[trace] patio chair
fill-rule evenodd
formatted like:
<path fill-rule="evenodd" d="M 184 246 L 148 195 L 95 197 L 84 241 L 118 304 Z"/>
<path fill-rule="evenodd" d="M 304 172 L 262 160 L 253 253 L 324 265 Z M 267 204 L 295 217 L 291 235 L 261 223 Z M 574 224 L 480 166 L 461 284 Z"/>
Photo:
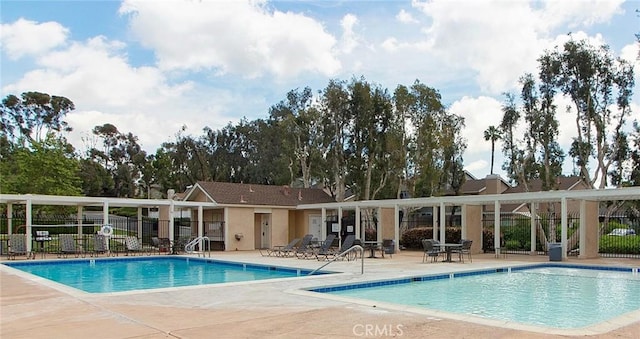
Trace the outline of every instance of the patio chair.
<path fill-rule="evenodd" d="M 392 259 L 392 256 L 395 252 L 395 241 L 392 239 L 383 239 L 381 250 L 383 256 L 383 258 L 385 254 L 388 254 Z"/>
<path fill-rule="evenodd" d="M 295 256 L 299 258 L 304 257 L 306 252 L 308 251 L 312 251 L 312 248 L 310 247 L 313 236 L 312 234 L 306 234 L 302 239 L 299 246 L 298 246 L 292 251 Z"/>
<path fill-rule="evenodd" d="M 16 256 L 21 255 L 26 255 L 27 259 L 33 258 L 32 257 L 31 253 L 27 251 L 26 240 L 26 234 L 10 234 L 8 242 L 8 259 L 16 259 Z"/>
<path fill-rule="evenodd" d="M 462 246 L 458 249 L 454 249 L 453 252 L 459 254 L 459 260 L 464 263 L 464 255 L 466 254 L 470 262 L 472 262 L 471 253 L 472 240 L 466 240 L 462 239 L 461 242 Z"/>
<path fill-rule="evenodd" d="M 295 238 L 288 244 L 284 246 L 276 246 L 269 250 L 273 253 L 271 254 L 280 257 L 287 257 L 291 254 L 293 254 L 296 248 L 296 245 L 303 239 L 299 238 Z"/>
<path fill-rule="evenodd" d="M 151 238 L 152 242 L 152 246 L 154 250 L 158 253 L 164 253 L 169 254 L 171 251 L 171 244 L 170 239 L 166 238 L 153 237 Z"/>
<path fill-rule="evenodd" d="M 93 244 L 93 249 L 90 253 L 90 256 L 98 256 L 101 254 L 108 254 L 107 237 L 101 234 L 96 234 L 94 235 Z"/>
<path fill-rule="evenodd" d="M 424 239 L 420 242 L 422 242 L 423 248 L 423 264 L 427 258 L 428 257 L 432 258 L 432 262 L 435 262 L 442 252 L 439 248 L 435 246 L 434 241 L 431 239 Z"/>
<path fill-rule="evenodd" d="M 332 248 L 336 237 L 336 235 L 332 233 L 332 234 L 327 235 L 326 239 L 325 240 L 319 248 L 315 251 L 314 255 L 316 259 L 320 260 L 320 257 L 324 257 L 325 261 L 328 255 L 332 255 L 334 251 L 336 250 Z"/>
<path fill-rule="evenodd" d="M 60 251 L 57 256 L 59 257 L 67 258 L 69 254 L 73 254 L 77 258 L 80 256 L 84 257 L 86 255 L 82 250 L 76 243 L 75 238 L 73 234 L 59 234 L 60 247 Z"/>
<path fill-rule="evenodd" d="M 125 245 L 126 251 L 125 255 L 129 255 L 129 253 L 138 253 L 142 254 L 145 253 L 150 254 L 148 250 L 143 247 L 138 241 L 138 238 L 134 236 L 126 236 L 125 241 Z"/>

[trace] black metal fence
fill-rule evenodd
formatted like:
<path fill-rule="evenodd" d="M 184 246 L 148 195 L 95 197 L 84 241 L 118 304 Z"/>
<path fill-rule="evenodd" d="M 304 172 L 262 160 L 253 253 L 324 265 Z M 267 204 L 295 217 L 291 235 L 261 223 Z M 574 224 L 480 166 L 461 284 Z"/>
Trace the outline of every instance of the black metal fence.
<path fill-rule="evenodd" d="M 94 250 L 95 236 L 100 233 L 105 225 L 102 219 L 89 216 L 79 220 L 72 216 L 39 216 L 32 219 L 32 252 L 53 253 L 60 253 L 60 234 L 71 234 L 79 247 L 88 253 Z M 109 225 L 113 234 L 109 237 L 109 248 L 113 251 L 122 248 L 126 236 L 135 236 L 138 240 L 142 247 L 152 250 L 159 245 L 152 238 L 168 238 L 169 220 L 162 220 L 144 217 L 139 221 L 137 217 L 109 216 Z M 174 241 L 171 245 L 175 252 L 183 251 L 186 244 L 198 235 L 197 221 L 184 218 L 174 218 Z M 224 223 L 220 221 L 204 221 L 204 235 L 210 239 L 211 250 L 224 250 Z M 8 247 L 8 229 L 9 219 L 3 214 L 0 218 L 0 254 L 6 255 Z M 24 215 L 16 214 L 11 218 L 12 234 L 26 234 L 26 221 Z M 39 239 L 37 235 L 40 230 L 48 232 L 48 240 Z M 161 234 L 160 229 L 166 229 L 165 234 Z"/>

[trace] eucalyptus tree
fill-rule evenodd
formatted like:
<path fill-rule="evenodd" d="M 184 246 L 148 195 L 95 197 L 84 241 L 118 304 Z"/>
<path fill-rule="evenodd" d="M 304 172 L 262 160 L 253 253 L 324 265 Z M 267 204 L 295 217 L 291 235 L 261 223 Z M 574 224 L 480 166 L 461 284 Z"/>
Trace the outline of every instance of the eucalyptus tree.
<path fill-rule="evenodd" d="M 517 108 L 514 95 L 507 92 L 505 102 L 502 108 L 503 116 L 500 126 L 502 133 L 503 146 L 502 149 L 506 159 L 505 160 L 502 167 L 506 173 L 511 182 L 518 184 L 524 185 L 526 191 L 528 191 L 528 182 L 525 176 L 525 154 L 521 147 L 517 135 L 518 135 L 517 128 L 521 115 Z"/>
<path fill-rule="evenodd" d="M 328 85 L 324 88 L 320 94 L 319 103 L 319 110 L 321 114 L 322 138 L 322 147 L 323 157 L 329 164 L 325 169 L 323 177 L 325 187 L 329 188 L 336 201 L 344 201 L 345 197 L 345 188 L 346 178 L 348 171 L 346 159 L 347 155 L 346 151 L 347 139 L 351 126 L 351 118 L 349 108 L 349 94 L 344 81 L 334 80 L 330 80 Z"/>
<path fill-rule="evenodd" d="M 113 190 L 110 195 L 118 197 L 131 197 L 142 196 L 141 192 L 146 190 L 140 190 L 139 183 L 143 170 L 147 164 L 147 156 L 145 152 L 138 143 L 138 138 L 131 133 L 121 133 L 115 125 L 109 123 L 93 127 L 93 133 L 98 139 L 102 140 L 102 148 L 99 149 L 95 147 L 89 150 L 89 158 L 99 163 L 110 173 L 113 178 Z"/>
<path fill-rule="evenodd" d="M 501 134 L 500 129 L 495 126 L 492 125 L 487 128 L 488 129 L 484 131 L 484 137 L 485 141 L 490 141 L 491 143 L 491 155 L 490 170 L 490 174 L 493 174 L 494 163 L 495 153 L 495 142 L 501 138 Z"/>
<path fill-rule="evenodd" d="M 283 100 L 270 108 L 270 125 L 275 133 L 272 140 L 273 150 L 279 151 L 278 158 L 287 159 L 290 176 L 288 184 L 292 185 L 297 178 L 301 176 L 303 187 L 309 188 L 318 178 L 318 166 L 321 166 L 321 159 L 320 146 L 321 142 L 320 113 L 318 109 L 313 106 L 313 92 L 308 86 L 301 90 L 295 89 L 287 93 L 286 100 Z"/>
<path fill-rule="evenodd" d="M 540 74 L 542 80 L 538 90 L 532 74 L 526 74 L 519 80 L 522 86 L 521 97 L 523 104 L 522 109 L 526 126 L 524 136 L 524 144 L 526 145 L 524 167 L 524 176 L 527 181 L 536 178 L 540 179 L 542 183 L 542 190 L 557 189 L 557 179 L 562 173 L 562 164 L 564 160 L 564 154 L 557 140 L 559 131 L 559 124 L 556 118 L 556 108 L 554 101 L 555 92 L 549 78 L 548 74 Z M 540 60 L 541 64 L 546 61 Z"/>
<path fill-rule="evenodd" d="M 547 72 L 553 75 L 554 85 L 573 102 L 566 110 L 575 115 L 576 133 L 569 154 L 573 157 L 580 171 L 580 176 L 594 188 L 597 184 L 600 189 L 606 187 L 608 170 L 613 161 L 612 154 L 616 154 L 616 149 L 623 146 L 616 143 L 624 139 L 616 138 L 625 125 L 626 119 L 630 114 L 630 100 L 634 83 L 633 67 L 621 58 L 615 59 L 607 46 L 594 46 L 584 41 L 576 41 L 570 40 L 563 45 L 562 49 L 558 48 L 544 56 L 551 62 L 540 64 L 541 72 Z M 591 174 L 589 163 L 592 158 L 596 158 L 594 169 Z"/>
<path fill-rule="evenodd" d="M 61 133 L 68 132 L 72 130 L 66 121 L 63 120 L 67 113 L 72 112 L 75 108 L 74 103 L 70 100 L 61 96 L 52 96 L 46 93 L 34 92 L 23 92 L 20 99 L 14 95 L 9 95 L 3 99 L 0 108 L 0 124 L 1 132 L 12 142 L 19 142 L 24 145 L 33 142 L 41 142 L 43 138 L 58 137 Z"/>

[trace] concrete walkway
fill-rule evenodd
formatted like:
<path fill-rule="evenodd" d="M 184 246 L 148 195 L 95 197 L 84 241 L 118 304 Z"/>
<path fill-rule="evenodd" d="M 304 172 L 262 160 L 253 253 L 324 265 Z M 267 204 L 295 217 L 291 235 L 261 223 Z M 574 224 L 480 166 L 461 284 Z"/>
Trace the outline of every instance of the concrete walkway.
<path fill-rule="evenodd" d="M 365 259 L 365 275 L 360 275 L 361 261 L 331 263 L 328 269 L 345 273 L 339 274 L 268 281 L 176 288 L 147 292 L 131 292 L 94 295 L 76 291 L 0 265 L 0 338 L 222 338 L 347 338 L 370 337 L 443 338 L 585 338 L 584 333 L 567 331 L 563 334 L 546 334 L 526 326 L 514 324 L 498 324 L 462 316 L 441 316 L 436 312 L 417 312 L 400 307 L 392 307 L 346 302 L 342 300 L 316 297 L 297 291 L 309 287 L 413 275 L 476 269 L 548 260 L 541 256 L 511 255 L 506 259 L 497 259 L 490 255 L 475 255 L 472 263 L 422 263 L 422 252 L 405 251 L 384 259 Z M 314 269 L 321 265 L 318 261 L 283 258 L 263 257 L 257 252 L 214 252 L 211 258 Z M 640 317 L 621 321 L 626 325 L 607 324 L 614 329 L 587 336 L 591 338 L 640 338 Z M 640 259 L 609 259 L 587 260 L 571 259 L 571 262 L 595 264 L 640 267 Z"/>

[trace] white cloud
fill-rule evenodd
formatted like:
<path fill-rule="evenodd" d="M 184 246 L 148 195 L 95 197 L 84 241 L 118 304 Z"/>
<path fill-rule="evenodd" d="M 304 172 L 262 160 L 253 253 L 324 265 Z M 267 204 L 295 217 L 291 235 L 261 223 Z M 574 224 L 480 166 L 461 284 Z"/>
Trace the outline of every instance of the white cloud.
<path fill-rule="evenodd" d="M 322 24 L 305 15 L 268 9 L 264 1 L 147 1 L 125 0 L 120 9 L 121 14 L 130 15 L 130 26 L 134 36 L 138 38 L 142 44 L 155 52 L 159 67 L 168 70 L 185 70 L 196 71 L 209 70 L 219 75 L 230 73 L 252 78 L 267 74 L 272 74 L 279 78 L 291 78 L 303 72 L 314 72 L 326 75 L 333 75 L 341 68 L 340 63 L 334 55 L 336 40 L 332 35 L 326 32 Z"/>
<path fill-rule="evenodd" d="M 517 83 L 518 77 L 527 72 L 535 72 L 536 60 L 546 48 L 552 47 L 550 33 L 561 24 L 578 23 L 583 26 L 608 20 L 619 11 L 620 2 L 596 1 L 586 4 L 581 1 L 549 1 L 541 7 L 535 7 L 538 3 L 522 1 L 466 1 L 462 7 L 458 1 L 433 1 L 414 1 L 413 6 L 420 10 L 431 20 L 431 24 L 426 28 L 424 41 L 428 42 L 432 54 L 441 60 L 445 60 L 452 65 L 461 69 L 471 69 L 477 73 L 476 81 L 483 90 L 493 94 L 497 94 L 512 89 Z M 589 4 L 596 6 L 601 11 L 594 14 L 594 9 Z M 560 9 L 569 12 L 556 13 Z M 554 5 L 560 3 L 565 5 Z"/>
<path fill-rule="evenodd" d="M 411 23 L 418 23 L 419 21 L 415 19 L 412 15 L 403 9 L 401 9 L 399 13 L 396 15 L 396 19 L 400 22 L 408 24 Z"/>
<path fill-rule="evenodd" d="M 490 172 L 490 162 L 489 162 L 485 160 L 475 160 L 477 161 L 468 162 L 468 164 L 464 166 L 464 170 L 465 170 L 471 173 L 477 178 L 484 178 L 484 176 L 476 176 L 476 174 L 474 173 L 489 174 Z M 494 161 L 494 173 L 497 171 L 495 170 L 501 166 Z"/>
<path fill-rule="evenodd" d="M 15 60 L 27 55 L 34 56 L 64 44 L 69 33 L 68 29 L 56 22 L 51 22 L 39 23 L 21 18 L 13 23 L 0 25 L 0 34 L 1 48 L 11 59 Z"/>
<path fill-rule="evenodd" d="M 463 137 L 467 139 L 468 146 L 465 155 L 465 160 L 469 155 L 472 159 L 479 156 L 484 157 L 490 157 L 491 143 L 484 140 L 484 131 L 490 126 L 499 126 L 502 119 L 502 103 L 494 98 L 483 96 L 475 98 L 465 96 L 451 105 L 448 111 L 465 117 L 465 127 L 463 131 Z M 496 151 L 499 152 L 499 144 L 496 144 Z"/>
<path fill-rule="evenodd" d="M 351 14 L 346 14 L 340 22 L 343 30 L 342 41 L 342 46 L 341 50 L 345 53 L 351 53 L 359 44 L 357 35 L 354 31 L 354 26 L 358 24 L 358 19 L 355 15 Z"/>

